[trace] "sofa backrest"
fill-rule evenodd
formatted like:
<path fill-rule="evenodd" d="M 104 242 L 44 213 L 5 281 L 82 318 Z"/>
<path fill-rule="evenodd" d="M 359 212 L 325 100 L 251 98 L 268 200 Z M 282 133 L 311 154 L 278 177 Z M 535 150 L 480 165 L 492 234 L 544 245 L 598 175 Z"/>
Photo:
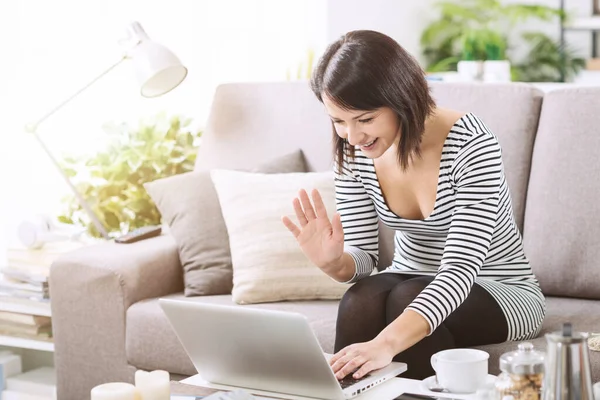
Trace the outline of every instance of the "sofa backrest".
<path fill-rule="evenodd" d="M 323 107 L 313 94 L 307 82 L 279 82 L 275 83 L 251 83 L 225 84 L 218 87 L 215 93 L 206 127 L 202 137 L 196 163 L 196 170 L 219 168 L 250 169 L 265 161 L 288 153 L 298 149 L 302 150 L 311 171 L 324 171 L 333 168 L 331 124 Z"/>
<path fill-rule="evenodd" d="M 266 160 L 300 149 L 304 152 L 310 170 L 315 172 L 333 169 L 331 125 L 324 108 L 311 91 L 306 82 L 279 82 L 275 83 L 253 83 L 227 84 L 219 86 L 215 93 L 211 110 L 199 149 L 196 165 L 197 171 L 218 168 L 249 169 Z M 533 145 L 542 97 L 541 92 L 526 84 L 489 84 L 441 83 L 431 82 L 432 93 L 439 105 L 472 112 L 481 117 L 493 132 L 497 135 L 502 146 L 507 178 L 511 191 L 518 227 L 522 228 L 524 206 Z M 390 265 L 393 254 L 393 232 L 380 224 L 380 269 Z"/>
<path fill-rule="evenodd" d="M 530 85 L 521 83 L 499 84 L 491 83 L 481 84 L 447 83 L 431 82 L 432 92 L 438 105 L 445 107 L 471 112 L 480 117 L 492 132 L 497 136 L 501 146 L 506 178 L 511 192 L 512 202 L 517 225 L 522 233 L 527 187 L 530 173 L 531 159 L 543 96 L 543 92 Z"/>
<path fill-rule="evenodd" d="M 544 293 L 548 295 L 600 299 L 600 101 L 600 88 L 559 89 L 545 94 L 533 155 L 532 166 L 526 205 L 524 237 L 526 253 Z"/>

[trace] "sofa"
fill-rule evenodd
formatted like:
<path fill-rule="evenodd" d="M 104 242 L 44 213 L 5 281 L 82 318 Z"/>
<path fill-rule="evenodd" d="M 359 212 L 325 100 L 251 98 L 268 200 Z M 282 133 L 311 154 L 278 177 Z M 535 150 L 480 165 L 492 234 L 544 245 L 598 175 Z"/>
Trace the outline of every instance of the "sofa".
<path fill-rule="evenodd" d="M 523 235 L 526 253 L 547 297 L 547 312 L 542 332 L 532 343 L 539 349 L 546 349 L 545 333 L 559 330 L 563 322 L 571 322 L 578 332 L 600 332 L 600 204 L 600 156 L 600 88 L 564 88 L 545 93 L 525 83 L 495 84 L 430 82 L 433 95 L 439 105 L 472 112 L 481 117 L 500 140 L 517 223 Z M 51 266 L 50 279 L 58 395 L 61 400 L 87 399 L 92 386 L 111 381 L 132 382 L 136 370 L 167 370 L 175 380 L 192 375 L 196 372 L 156 301 L 162 297 L 243 307 L 254 307 L 298 312 L 306 315 L 323 349 L 330 353 L 333 348 L 338 300 L 285 301 L 241 306 L 233 302 L 231 295 L 185 297 L 177 245 L 172 236 L 166 233 L 158 237 L 127 245 L 103 242 L 63 255 Z M 306 82 L 224 84 L 217 89 L 197 157 L 196 170 L 250 168 L 268 157 L 301 149 L 310 171 L 326 171 L 332 169 L 331 126 L 322 106 L 315 98 Z M 380 226 L 380 269 L 390 264 L 393 252 L 392 232 Z M 516 343 L 509 342 L 480 347 L 491 354 L 490 372 L 497 375 L 499 355 L 516 349 Z M 590 352 L 594 382 L 600 380 L 600 352 Z"/>

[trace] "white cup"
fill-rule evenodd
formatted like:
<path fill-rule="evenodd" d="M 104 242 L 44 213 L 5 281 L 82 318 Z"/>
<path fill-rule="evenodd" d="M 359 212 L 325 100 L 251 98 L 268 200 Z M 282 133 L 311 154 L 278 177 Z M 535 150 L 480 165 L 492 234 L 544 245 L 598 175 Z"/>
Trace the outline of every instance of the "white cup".
<path fill-rule="evenodd" d="M 438 385 L 452 393 L 472 393 L 476 392 L 478 388 L 485 384 L 488 373 L 488 364 L 489 354 L 484 351 L 473 349 L 449 349 L 434 354 L 431 358 L 431 364 L 436 373 Z"/>
<path fill-rule="evenodd" d="M 593 385 L 593 390 L 594 396 L 596 400 L 600 400 L 600 382 L 597 383 Z"/>

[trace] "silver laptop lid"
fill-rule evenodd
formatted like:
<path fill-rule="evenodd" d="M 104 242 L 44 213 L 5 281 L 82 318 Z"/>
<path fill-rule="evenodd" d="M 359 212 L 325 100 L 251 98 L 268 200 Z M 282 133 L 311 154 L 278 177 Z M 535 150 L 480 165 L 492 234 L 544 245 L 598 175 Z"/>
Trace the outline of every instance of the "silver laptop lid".
<path fill-rule="evenodd" d="M 229 306 L 208 304 L 182 300 L 160 299 L 159 303 L 167 316 L 184 348 L 202 378 L 213 383 L 284 393 L 316 398 L 343 399 L 345 396 L 324 356 L 323 352 L 308 323 L 306 317 L 296 313 L 259 309 L 242 306 Z"/>

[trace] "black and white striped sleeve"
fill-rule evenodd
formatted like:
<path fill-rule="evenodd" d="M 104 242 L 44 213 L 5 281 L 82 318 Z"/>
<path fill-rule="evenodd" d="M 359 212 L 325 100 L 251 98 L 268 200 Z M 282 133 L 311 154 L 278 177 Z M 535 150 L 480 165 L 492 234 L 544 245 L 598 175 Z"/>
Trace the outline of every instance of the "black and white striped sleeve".
<path fill-rule="evenodd" d="M 355 274 L 347 283 L 351 283 L 370 275 L 378 262 L 378 218 L 374 204 L 368 195 L 363 184 L 354 174 L 351 164 L 344 160 L 342 172 L 338 173 L 336 167 L 335 176 L 336 206 L 341 218 L 344 235 L 344 250 L 353 258 L 356 267 Z"/>
<path fill-rule="evenodd" d="M 476 134 L 466 142 L 460 150 L 452 167 L 451 176 L 456 192 L 456 205 L 453 213 L 441 263 L 435 278 L 415 299 L 407 308 L 417 312 L 423 316 L 429 324 L 431 333 L 455 310 L 461 305 L 468 295 L 480 271 L 489 249 L 493 233 L 496 226 L 500 189 L 503 177 L 502 168 L 501 149 L 496 137 L 488 133 Z"/>

